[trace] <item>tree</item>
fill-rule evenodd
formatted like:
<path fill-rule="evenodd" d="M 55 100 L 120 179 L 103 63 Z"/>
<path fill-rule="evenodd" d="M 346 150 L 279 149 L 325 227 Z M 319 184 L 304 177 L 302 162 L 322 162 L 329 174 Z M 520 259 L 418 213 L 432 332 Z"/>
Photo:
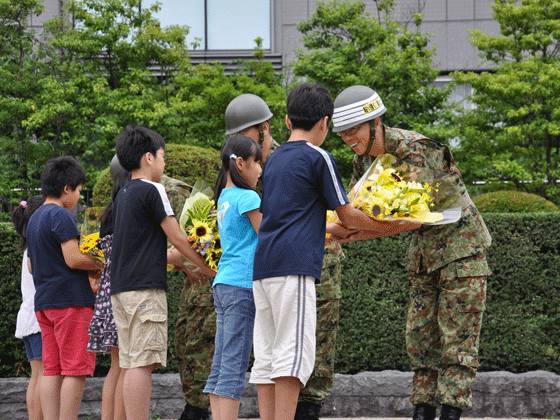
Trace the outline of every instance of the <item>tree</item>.
<path fill-rule="evenodd" d="M 0 81 L 0 125 L 2 129 L 0 133 L 0 197 L 7 197 L 14 194 L 17 199 L 29 196 L 30 190 L 39 185 L 33 181 L 38 175 L 36 166 L 31 164 L 43 151 L 36 143 L 36 137 L 34 132 L 21 125 L 36 109 L 34 98 L 40 91 L 38 84 L 43 63 L 38 60 L 37 49 L 41 42 L 28 27 L 28 16 L 33 15 L 40 15 L 43 8 L 40 0 L 10 0 L 0 2 Z"/>
<path fill-rule="evenodd" d="M 428 37 L 417 30 L 422 21 L 420 13 L 413 16 L 416 31 L 411 31 L 404 25 L 391 21 L 391 13 L 394 8 L 394 0 L 374 0 L 378 12 L 376 18 L 365 12 L 366 3 L 359 1 L 335 0 L 331 2 L 317 2 L 317 11 L 297 27 L 303 35 L 302 39 L 306 50 L 297 50 L 293 67 L 294 75 L 327 85 L 334 97 L 348 86 L 359 84 L 369 86 L 378 92 L 388 110 L 383 118 L 386 124 L 419 131 L 435 139 L 446 141 L 448 137 L 448 126 L 441 123 L 450 119 L 449 108 L 445 102 L 448 95 L 447 89 L 439 89 L 432 86 L 438 74 L 432 64 L 433 49 L 428 48 Z M 337 145 L 331 151 L 339 163 L 345 164 L 346 176 L 353 154 L 351 150 L 342 146 L 342 142 L 329 140 L 329 143 Z"/>
<path fill-rule="evenodd" d="M 536 193 L 556 203 L 560 203 L 559 166 L 560 134 L 560 3 L 553 0 L 497 0 L 493 6 L 493 15 L 500 25 L 500 36 L 493 36 L 474 29 L 471 33 L 471 41 L 481 52 L 481 56 L 495 64 L 492 72 L 473 73 L 456 72 L 452 74 L 457 83 L 470 84 L 474 92 L 470 98 L 476 107 L 460 116 L 462 121 L 459 132 L 460 146 L 455 155 L 467 168 L 468 180 L 509 181 L 519 190 Z"/>
<path fill-rule="evenodd" d="M 263 60 L 262 40 L 256 39 L 255 60 L 239 64 L 239 70 L 232 76 L 226 76 L 220 63 L 195 66 L 190 63 L 186 41 L 188 27 L 174 26 L 163 28 L 153 16 L 159 5 L 139 9 L 139 0 L 76 0 L 68 2 L 63 15 L 45 25 L 48 36 L 39 44 L 27 31 L 28 14 L 40 12 L 39 0 L 3 0 L 0 4 L 0 25 L 4 28 L 0 38 L 0 70 L 9 82 L 0 86 L 0 120 L 6 128 L 0 135 L 1 162 L 0 196 L 12 202 L 28 196 L 27 191 L 19 192 L 13 189 L 39 185 L 39 172 L 50 157 L 66 154 L 76 157 L 85 168 L 88 175 L 87 187 L 93 186 L 98 175 L 109 163 L 114 153 L 116 137 L 126 125 L 143 125 L 160 133 L 168 143 L 188 144 L 219 149 L 225 137 L 224 113 L 229 102 L 241 93 L 255 93 L 267 101 L 275 115 L 283 115 L 286 92 L 271 64 Z M 283 127 L 281 118 L 272 121 L 275 129 Z M 13 27 L 19 28 L 18 37 L 10 35 Z M 27 178 L 19 176 L 26 171 Z"/>

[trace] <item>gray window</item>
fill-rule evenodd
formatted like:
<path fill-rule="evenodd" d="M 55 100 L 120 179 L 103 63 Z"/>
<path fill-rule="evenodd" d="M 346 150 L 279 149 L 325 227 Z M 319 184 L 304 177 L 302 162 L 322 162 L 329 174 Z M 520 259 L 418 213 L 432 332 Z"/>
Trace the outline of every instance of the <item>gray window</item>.
<path fill-rule="evenodd" d="M 271 31 L 271 0 L 159 0 L 161 9 L 156 15 L 163 27 L 170 25 L 186 25 L 190 27 L 190 32 L 186 39 L 190 43 L 194 42 L 195 38 L 199 38 L 199 46 L 195 49 L 216 50 L 226 50 L 251 49 L 255 47 L 254 39 L 260 36 L 263 40 L 263 49 L 270 49 Z M 142 7 L 145 8 L 155 3 L 157 0 L 142 0 Z"/>

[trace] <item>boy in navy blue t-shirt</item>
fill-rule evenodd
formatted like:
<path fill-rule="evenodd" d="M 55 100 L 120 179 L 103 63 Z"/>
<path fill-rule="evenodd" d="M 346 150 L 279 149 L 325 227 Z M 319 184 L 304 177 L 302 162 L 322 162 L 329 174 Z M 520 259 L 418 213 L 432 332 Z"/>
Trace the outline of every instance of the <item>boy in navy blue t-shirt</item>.
<path fill-rule="evenodd" d="M 88 340 L 88 328 L 93 314 L 94 296 L 88 278 L 88 271 L 99 270 L 92 258 L 81 253 L 78 244 L 79 232 L 76 220 L 70 211 L 79 199 L 82 185 L 86 180 L 85 170 L 73 157 L 63 156 L 48 161 L 41 175 L 42 194 L 46 196 L 45 202 L 30 218 L 27 229 L 28 263 L 36 287 L 35 300 L 35 311 L 41 330 L 43 345 L 42 352 L 44 371 L 40 384 L 42 410 L 46 418 L 77 419 L 85 383 L 85 376 L 93 376 L 95 364 L 95 354 L 86 351 Z"/>
<path fill-rule="evenodd" d="M 335 161 L 329 153 L 320 148 L 327 134 L 329 122 L 333 113 L 333 101 L 328 89 L 324 85 L 306 83 L 295 88 L 288 94 L 286 123 L 291 132 L 291 137 L 268 158 L 263 175 L 263 196 L 260 209 L 263 215 L 254 262 L 254 292 L 256 311 L 254 341 L 255 360 L 249 382 L 257 384 L 261 420 L 293 420 L 300 389 L 307 381 L 313 370 L 315 358 L 315 329 L 316 323 L 315 284 L 320 278 L 325 244 L 326 224 L 326 211 L 335 209 L 342 223 L 358 228 L 377 229 L 376 222 L 349 204 Z M 337 234 L 333 225 L 329 225 L 328 232 Z"/>

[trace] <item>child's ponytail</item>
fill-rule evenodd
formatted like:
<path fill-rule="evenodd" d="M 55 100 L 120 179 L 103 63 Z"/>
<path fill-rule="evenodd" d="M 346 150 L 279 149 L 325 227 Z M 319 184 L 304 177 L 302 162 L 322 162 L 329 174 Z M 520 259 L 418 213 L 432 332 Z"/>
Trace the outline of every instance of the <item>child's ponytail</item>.
<path fill-rule="evenodd" d="M 219 197 L 226 184 L 227 178 L 227 172 L 229 172 L 232 181 L 237 187 L 245 189 L 254 190 L 243 178 L 239 173 L 235 164 L 235 160 L 239 157 L 246 160 L 253 156 L 255 157 L 255 161 L 260 162 L 262 159 L 262 151 L 258 144 L 252 139 L 246 136 L 239 134 L 233 134 L 225 142 L 221 150 L 221 159 L 222 165 L 215 188 L 213 198 L 216 204 Z"/>
<path fill-rule="evenodd" d="M 14 210 L 12 213 L 12 220 L 16 231 L 19 235 L 21 239 L 17 247 L 18 252 L 23 252 L 27 247 L 26 234 L 28 222 L 32 214 L 44 203 L 46 198 L 42 195 L 32 196 L 28 201 L 21 201 L 19 205 Z"/>

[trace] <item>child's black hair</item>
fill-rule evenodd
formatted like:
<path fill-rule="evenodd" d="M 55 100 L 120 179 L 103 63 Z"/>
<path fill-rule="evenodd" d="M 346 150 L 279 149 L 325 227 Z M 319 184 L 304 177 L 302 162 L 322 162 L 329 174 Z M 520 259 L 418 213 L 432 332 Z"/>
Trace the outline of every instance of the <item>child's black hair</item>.
<path fill-rule="evenodd" d="M 22 201 L 12 212 L 12 220 L 16 231 L 21 238 L 21 239 L 17 247 L 18 252 L 23 252 L 27 247 L 26 234 L 28 222 L 31 216 L 45 201 L 45 196 L 41 195 L 37 195 L 30 198 L 26 201 Z"/>
<path fill-rule="evenodd" d="M 131 173 L 123 168 L 121 166 L 117 171 L 114 177 L 113 181 L 112 192 L 112 196 L 110 201 L 107 205 L 103 213 L 100 218 L 100 231 L 107 231 L 107 228 L 113 224 L 113 218 L 114 202 L 118 193 L 123 186 L 131 179 Z"/>
<path fill-rule="evenodd" d="M 321 84 L 317 83 L 312 84 L 308 83 L 303 83 L 291 90 L 287 99 L 287 113 L 292 125 L 292 129 L 302 129 L 309 131 L 314 127 L 317 122 L 326 116 L 331 120 L 334 110 L 334 106 L 332 97 L 327 87 Z"/>
<path fill-rule="evenodd" d="M 42 194 L 46 197 L 51 196 L 57 198 L 61 197 L 65 186 L 69 185 L 73 191 L 81 184 L 86 183 L 86 174 L 84 169 L 80 163 L 72 156 L 61 156 L 61 157 L 50 159 L 46 164 L 41 174 L 41 186 Z"/>
<path fill-rule="evenodd" d="M 121 166 L 128 171 L 132 171 L 140 168 L 141 159 L 148 152 L 155 156 L 158 149 L 165 149 L 165 140 L 156 132 L 144 127 L 137 127 L 127 126 L 123 132 L 117 137 L 116 148 L 116 153 Z"/>
<path fill-rule="evenodd" d="M 227 178 L 226 173 L 229 172 L 233 183 L 238 187 L 251 190 L 255 190 L 242 177 L 239 173 L 235 164 L 235 159 L 240 157 L 246 160 L 253 156 L 258 163 L 262 160 L 262 151 L 258 144 L 252 139 L 246 136 L 239 134 L 232 134 L 226 141 L 222 147 L 220 154 L 222 165 L 214 191 L 214 201 L 217 205 L 218 199 L 227 182 Z"/>

